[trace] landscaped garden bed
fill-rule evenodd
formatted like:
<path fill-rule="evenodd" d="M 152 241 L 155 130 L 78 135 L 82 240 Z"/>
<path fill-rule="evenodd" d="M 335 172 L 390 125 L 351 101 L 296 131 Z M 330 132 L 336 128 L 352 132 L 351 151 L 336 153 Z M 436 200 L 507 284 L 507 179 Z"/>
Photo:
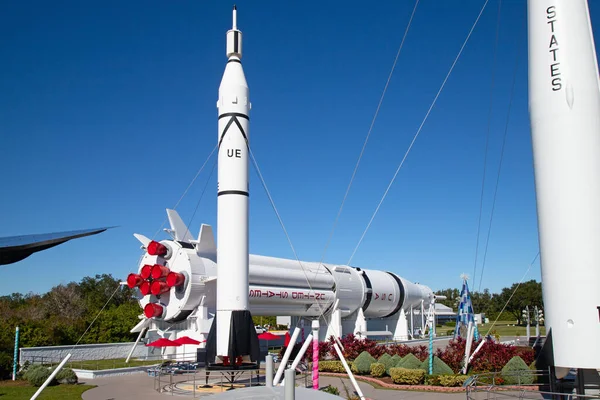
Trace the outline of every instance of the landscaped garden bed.
<path fill-rule="evenodd" d="M 368 339 L 358 339 L 351 334 L 341 340 L 344 356 L 356 377 L 384 387 L 406 390 L 421 390 L 451 392 L 465 391 L 464 385 L 472 375 L 478 375 L 478 382 L 486 384 L 504 385 L 514 387 L 533 386 L 537 378 L 534 369 L 534 351 L 530 348 L 503 344 L 490 340 L 485 342 L 480 350 L 472 359 L 466 374 L 462 374 L 466 341 L 462 339 L 451 340 L 447 347 L 436 351 L 433 358 L 432 373 L 429 375 L 429 353 L 425 346 L 409 346 L 401 344 L 383 345 Z M 328 374 L 343 376 L 345 372 L 342 362 L 338 360 L 331 340 L 319 344 L 319 371 Z M 312 350 L 305 357 L 312 359 Z M 473 344 L 473 349 L 477 347 L 479 341 Z M 294 348 L 293 354 L 299 350 Z"/>

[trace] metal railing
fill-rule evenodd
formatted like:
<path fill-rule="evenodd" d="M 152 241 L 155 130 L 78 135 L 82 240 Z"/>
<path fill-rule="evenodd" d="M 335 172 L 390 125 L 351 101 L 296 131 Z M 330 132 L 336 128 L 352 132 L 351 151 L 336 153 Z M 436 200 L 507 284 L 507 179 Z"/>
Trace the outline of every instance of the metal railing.
<path fill-rule="evenodd" d="M 585 395 L 576 393 L 576 386 L 574 380 L 561 380 L 558 382 L 551 382 L 549 371 L 537 370 L 528 370 L 530 371 L 497 372 L 474 375 L 465 383 L 467 400 L 480 400 L 523 399 L 538 400 L 542 399 L 565 400 L 573 400 L 577 399 L 586 400 L 595 400 L 600 399 L 600 395 L 596 394 L 592 395 Z M 591 390 L 598 391 L 598 388 L 594 387 Z"/>
<path fill-rule="evenodd" d="M 67 363 L 66 367 L 74 369 L 95 370 L 101 370 L 145 366 L 151 366 L 167 362 L 175 362 L 181 359 L 186 359 L 195 361 L 197 356 L 197 352 L 188 352 L 190 353 L 163 355 L 154 355 L 132 358 L 129 363 L 126 363 L 124 358 L 112 359 L 102 359 L 92 360 L 72 359 Z M 46 366 L 51 366 L 58 365 L 63 358 L 58 357 L 38 356 L 28 356 L 20 361 L 21 367 L 27 364 L 40 364 Z"/>
<path fill-rule="evenodd" d="M 153 388 L 160 393 L 169 393 L 173 395 L 184 395 L 198 397 L 206 395 L 205 389 L 214 386 L 212 394 L 227 390 L 235 385 L 250 386 L 265 386 L 265 370 L 260 368 L 250 370 L 228 371 L 211 370 L 205 371 L 203 363 L 184 362 L 166 362 L 153 368 L 148 368 L 148 374 L 154 376 Z M 303 382 L 305 387 L 312 387 L 311 369 L 306 365 L 302 365 L 301 372 L 296 374 L 296 382 Z"/>

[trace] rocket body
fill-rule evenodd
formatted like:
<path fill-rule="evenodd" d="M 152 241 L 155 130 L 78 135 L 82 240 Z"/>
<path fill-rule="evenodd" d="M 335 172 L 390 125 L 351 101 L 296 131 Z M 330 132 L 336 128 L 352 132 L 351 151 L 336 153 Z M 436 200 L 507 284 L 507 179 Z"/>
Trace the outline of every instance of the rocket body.
<path fill-rule="evenodd" d="M 587 1 L 583 0 L 528 0 L 529 73 L 529 102 L 533 149 L 544 304 L 547 330 L 553 345 L 554 367 L 600 368 L 600 291 L 598 287 L 600 276 L 600 95 L 597 63 Z"/>
<path fill-rule="evenodd" d="M 218 153 L 217 256 L 217 352 L 217 357 L 227 356 L 231 331 L 232 312 L 248 309 L 248 284 L 249 252 L 248 203 L 249 199 L 248 168 L 249 147 L 248 136 L 250 101 L 248 88 L 241 62 L 241 34 L 236 27 L 236 18 L 234 9 L 234 26 L 227 34 L 227 53 L 228 59 L 219 89 L 218 107 Z"/>

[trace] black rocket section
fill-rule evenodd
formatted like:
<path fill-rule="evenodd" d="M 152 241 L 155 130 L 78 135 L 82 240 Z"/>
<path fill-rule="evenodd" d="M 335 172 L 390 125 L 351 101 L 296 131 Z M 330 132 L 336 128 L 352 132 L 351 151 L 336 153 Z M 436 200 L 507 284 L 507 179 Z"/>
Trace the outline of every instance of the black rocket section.
<path fill-rule="evenodd" d="M 208 335 L 206 347 L 206 368 L 216 370 L 231 369 L 235 370 L 242 369 L 252 369 L 257 368 L 260 356 L 260 352 L 258 339 L 250 311 L 246 310 L 232 311 L 231 320 L 231 324 L 229 340 L 229 365 L 215 362 L 217 354 L 217 316 L 215 316 Z M 252 363 L 245 362 L 237 363 L 236 359 L 247 355 L 251 358 Z"/>

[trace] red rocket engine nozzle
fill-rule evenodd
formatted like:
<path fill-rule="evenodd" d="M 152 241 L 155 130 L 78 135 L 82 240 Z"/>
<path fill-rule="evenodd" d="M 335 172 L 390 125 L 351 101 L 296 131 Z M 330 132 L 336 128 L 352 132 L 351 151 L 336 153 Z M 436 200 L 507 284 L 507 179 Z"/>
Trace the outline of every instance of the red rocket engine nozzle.
<path fill-rule="evenodd" d="M 166 255 L 168 251 L 167 247 L 160 243 L 155 241 L 151 241 L 148 245 L 147 247 L 147 251 L 149 255 L 156 256 L 162 256 Z"/>
<path fill-rule="evenodd" d="M 167 275 L 166 280 L 166 282 L 169 287 L 178 286 L 182 285 L 185 281 L 185 277 L 183 274 L 175 272 L 171 272 Z"/>
<path fill-rule="evenodd" d="M 132 289 L 135 287 L 139 286 L 144 280 L 141 276 L 137 274 L 132 273 L 128 275 L 127 279 L 127 283 L 128 287 Z"/>
<path fill-rule="evenodd" d="M 142 279 L 146 279 L 150 278 L 152 269 L 153 266 L 151 265 L 145 264 L 141 269 L 140 274 Z"/>
<path fill-rule="evenodd" d="M 160 281 L 153 281 L 150 287 L 150 290 L 153 295 L 159 295 L 168 292 L 170 289 L 166 282 Z"/>
<path fill-rule="evenodd" d="M 153 279 L 159 279 L 163 277 L 165 277 L 169 274 L 170 270 L 169 268 L 161 265 L 155 264 L 157 265 L 152 266 L 151 273 L 152 280 Z"/>
<path fill-rule="evenodd" d="M 144 308 L 144 313 L 147 318 L 159 317 L 163 315 L 164 309 L 160 304 L 152 303 L 148 303 Z"/>
<path fill-rule="evenodd" d="M 149 281 L 143 281 L 140 285 L 140 291 L 143 296 L 150 294 L 151 285 Z"/>

